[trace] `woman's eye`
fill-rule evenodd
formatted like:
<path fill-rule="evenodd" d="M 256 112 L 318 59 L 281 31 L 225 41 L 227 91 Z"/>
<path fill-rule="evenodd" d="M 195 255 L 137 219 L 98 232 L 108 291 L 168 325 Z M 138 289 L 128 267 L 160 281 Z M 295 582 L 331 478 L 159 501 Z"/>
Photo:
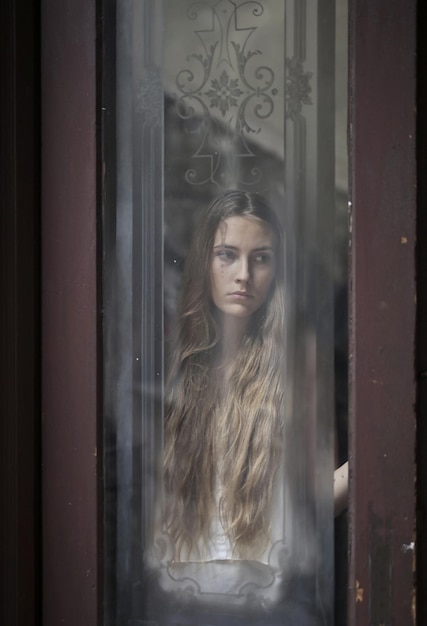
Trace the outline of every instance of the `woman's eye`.
<path fill-rule="evenodd" d="M 221 260 L 226 261 L 231 261 L 235 259 L 235 253 L 229 250 L 220 250 L 217 254 L 217 255 Z"/>
<path fill-rule="evenodd" d="M 257 263 L 263 264 L 265 263 L 269 263 L 271 259 L 271 256 L 268 254 L 264 253 L 260 253 L 253 257 L 254 262 Z"/>

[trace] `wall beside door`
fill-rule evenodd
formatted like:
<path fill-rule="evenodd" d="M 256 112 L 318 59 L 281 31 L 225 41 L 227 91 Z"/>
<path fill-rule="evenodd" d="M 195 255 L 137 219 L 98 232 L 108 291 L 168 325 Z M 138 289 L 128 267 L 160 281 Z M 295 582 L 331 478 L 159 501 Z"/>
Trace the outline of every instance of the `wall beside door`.
<path fill-rule="evenodd" d="M 40 167 L 39 148 L 40 142 L 39 127 L 39 36 L 38 3 L 21 0 L 6 0 L 0 4 L 0 74 L 1 78 L 0 115 L 0 399 L 0 624 L 18 626 L 38 623 L 40 610 L 40 405 L 39 258 L 39 179 Z"/>

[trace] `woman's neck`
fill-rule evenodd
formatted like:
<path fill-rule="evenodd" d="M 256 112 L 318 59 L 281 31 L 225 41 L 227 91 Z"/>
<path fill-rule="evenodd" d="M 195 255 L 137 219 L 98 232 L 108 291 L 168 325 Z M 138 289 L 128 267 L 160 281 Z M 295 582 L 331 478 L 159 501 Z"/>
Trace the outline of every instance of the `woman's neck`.
<path fill-rule="evenodd" d="M 246 333 L 249 326 L 250 318 L 240 318 L 229 316 L 223 316 L 220 321 L 221 329 L 221 345 L 220 360 L 223 366 L 227 369 L 227 374 L 231 374 L 234 369 L 235 363 L 243 338 Z"/>

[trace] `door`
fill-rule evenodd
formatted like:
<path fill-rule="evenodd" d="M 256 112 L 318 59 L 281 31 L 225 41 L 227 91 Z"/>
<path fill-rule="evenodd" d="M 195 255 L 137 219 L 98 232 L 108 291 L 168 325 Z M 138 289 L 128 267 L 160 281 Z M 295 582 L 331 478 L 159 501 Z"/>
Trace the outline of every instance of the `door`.
<path fill-rule="evenodd" d="M 415 414 L 414 352 L 415 138 L 415 4 L 378 2 L 353 2 L 350 7 L 350 109 L 349 146 L 351 163 L 350 382 L 350 517 L 349 624 L 412 623 L 415 494 L 414 489 Z M 102 47 L 96 45 L 97 19 L 95 8 L 77 1 L 65 12 L 52 0 L 42 4 L 43 49 L 42 62 L 43 134 L 42 224 L 43 234 L 42 296 L 43 300 L 43 420 L 44 622 L 48 626 L 66 620 L 74 624 L 102 624 L 103 588 L 102 550 L 103 540 L 102 509 L 101 399 L 102 363 L 100 332 L 102 321 L 100 283 L 97 277 L 100 266 L 99 209 L 104 179 L 97 125 L 110 111 L 98 111 L 96 95 L 97 77 L 101 62 L 115 62 L 102 56 Z"/>

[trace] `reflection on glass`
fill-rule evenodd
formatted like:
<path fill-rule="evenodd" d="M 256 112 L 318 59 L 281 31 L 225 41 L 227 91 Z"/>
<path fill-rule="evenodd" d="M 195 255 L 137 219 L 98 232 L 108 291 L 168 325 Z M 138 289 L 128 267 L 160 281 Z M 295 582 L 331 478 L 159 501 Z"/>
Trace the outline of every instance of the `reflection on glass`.
<path fill-rule="evenodd" d="M 277 593 L 279 571 L 283 580 L 282 564 L 286 562 L 283 540 L 283 478 L 280 474 L 285 413 L 284 394 L 284 294 L 283 234 L 278 218 L 262 197 L 254 192 L 231 191 L 220 195 L 202 217 L 188 254 L 184 272 L 181 308 L 170 358 L 171 364 L 166 396 L 164 466 L 164 544 L 171 553 L 162 560 L 171 580 L 164 585 L 173 589 L 172 581 L 193 581 L 195 588 L 205 594 L 242 594 L 242 589 L 262 587 L 264 599 Z"/>
<path fill-rule="evenodd" d="M 334 277 L 333 234 L 335 193 L 334 64 L 334 1 L 119 0 L 113 21 L 116 37 L 115 144 L 107 155 L 107 190 L 104 215 L 106 557 L 106 625 L 173 624 L 272 624 L 330 625 L 333 609 L 334 338 Z"/>

